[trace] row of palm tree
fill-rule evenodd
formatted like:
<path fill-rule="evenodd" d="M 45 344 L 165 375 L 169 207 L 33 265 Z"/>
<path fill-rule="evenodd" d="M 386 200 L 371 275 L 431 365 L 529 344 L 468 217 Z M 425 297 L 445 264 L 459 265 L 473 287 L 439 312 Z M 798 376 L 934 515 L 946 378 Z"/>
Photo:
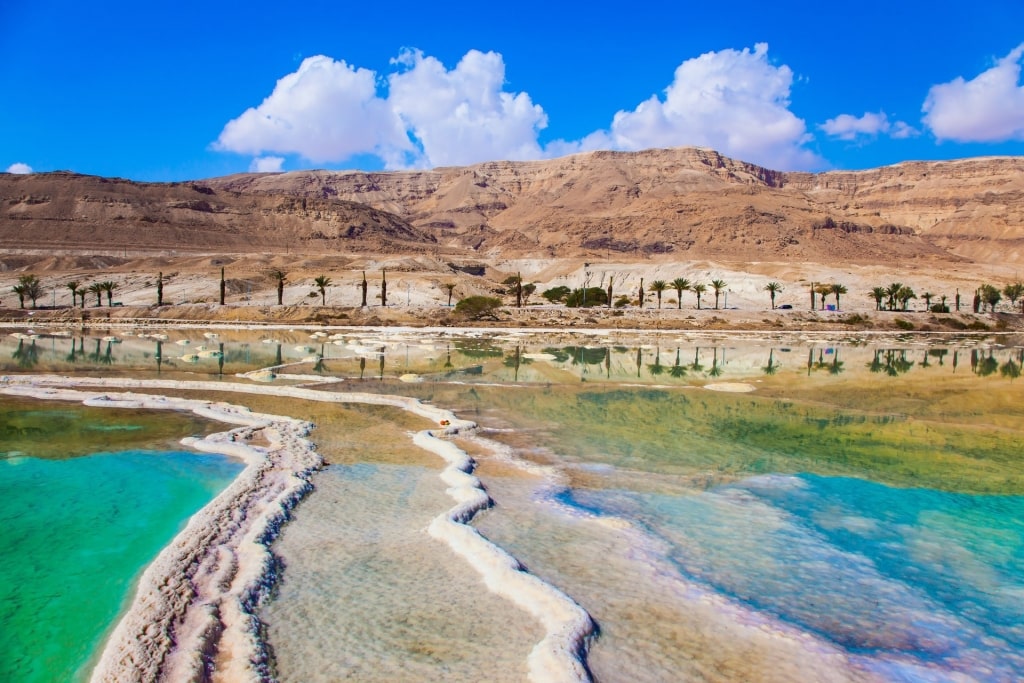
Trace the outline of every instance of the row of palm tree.
<path fill-rule="evenodd" d="M 658 309 L 661 309 L 663 293 L 670 289 L 675 289 L 677 293 L 677 308 L 682 309 L 682 295 L 684 291 L 692 291 L 696 296 L 697 309 L 701 308 L 702 297 L 708 290 L 708 285 L 699 282 L 695 283 L 686 278 L 677 278 L 672 281 L 656 280 L 650 283 L 650 290 L 656 294 L 658 303 Z M 720 294 L 727 289 L 727 285 L 722 279 L 715 279 L 709 283 L 714 292 L 715 298 L 715 309 L 719 308 Z M 645 296 L 642 279 L 639 294 L 640 307 L 643 306 Z"/>
<path fill-rule="evenodd" d="M 81 297 L 81 307 L 86 307 L 86 294 L 95 294 L 97 298 L 97 306 L 102 306 L 102 295 L 106 293 L 108 306 L 112 306 L 113 291 L 118 288 L 118 284 L 112 281 L 106 281 L 93 283 L 85 287 L 78 281 L 70 281 L 65 286 L 71 291 L 72 307 Z M 43 295 L 44 291 L 41 281 L 34 275 L 24 275 L 19 278 L 18 284 L 12 287 L 12 291 L 19 297 L 20 308 L 24 308 L 25 300 L 30 298 L 33 308 L 37 308 L 37 300 Z"/>
<path fill-rule="evenodd" d="M 938 310 L 947 311 L 947 295 L 940 295 L 927 291 L 918 296 L 911 287 L 899 282 L 894 282 L 887 286 L 875 286 L 867 295 L 876 301 L 876 310 L 907 311 L 910 300 L 919 298 L 924 299 L 926 310 L 933 310 L 932 300 L 939 299 Z M 1021 313 L 1024 314 L 1024 283 L 1017 282 L 1008 284 L 1001 290 L 991 284 L 983 284 L 977 289 L 973 298 L 972 307 L 975 313 L 984 312 L 984 307 L 987 303 L 990 312 L 994 312 L 996 306 L 1004 296 L 1010 301 L 1012 307 L 1016 307 L 1017 301 L 1021 300 L 1022 308 Z M 959 311 L 961 303 L 958 291 L 955 302 L 955 309 Z"/>

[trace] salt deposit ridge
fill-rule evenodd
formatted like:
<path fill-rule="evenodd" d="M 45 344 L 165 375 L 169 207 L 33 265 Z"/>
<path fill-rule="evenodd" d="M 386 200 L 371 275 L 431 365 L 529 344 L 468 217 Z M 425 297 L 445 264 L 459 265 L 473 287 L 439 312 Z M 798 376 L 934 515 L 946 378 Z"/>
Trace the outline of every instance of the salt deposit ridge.
<path fill-rule="evenodd" d="M 306 436 L 314 425 L 288 417 L 254 413 L 238 405 L 136 393 L 108 393 L 107 389 L 158 389 L 261 394 L 325 402 L 389 405 L 442 424 L 443 429 L 419 431 L 413 442 L 448 462 L 441 475 L 456 504 L 431 522 L 429 533 L 449 546 L 480 574 L 488 588 L 531 614 L 542 623 L 546 634 L 529 655 L 529 676 L 534 682 L 591 680 L 585 662 L 588 643 L 596 628 L 586 611 L 560 591 L 525 571 L 518 561 L 467 524 L 475 514 L 493 503 L 473 472 L 473 459 L 443 437 L 475 431 L 476 425 L 449 412 L 406 397 L 359 393 L 329 393 L 307 388 L 218 382 L 64 377 L 49 375 L 0 376 L 0 392 L 11 395 L 82 402 L 89 406 L 181 410 L 237 426 L 232 430 L 182 442 L 198 450 L 236 456 L 247 465 L 234 482 L 197 514 L 144 572 L 131 607 L 109 638 L 92 681 L 169 681 L 206 679 L 215 665 L 226 680 L 259 681 L 271 679 L 256 609 L 278 577 L 269 546 L 297 502 L 312 489 L 310 476 L 323 462 Z M 268 445 L 251 443 L 261 435 Z"/>

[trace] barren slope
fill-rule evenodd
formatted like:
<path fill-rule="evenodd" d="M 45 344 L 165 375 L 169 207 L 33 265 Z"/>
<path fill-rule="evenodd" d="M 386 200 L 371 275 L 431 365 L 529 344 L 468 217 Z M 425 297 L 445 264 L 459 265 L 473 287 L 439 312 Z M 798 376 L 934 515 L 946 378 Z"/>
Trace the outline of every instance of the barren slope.
<path fill-rule="evenodd" d="M 434 238 L 394 215 L 375 208 L 330 197 L 300 197 L 282 192 L 248 196 L 195 183 L 143 183 L 66 173 L 22 175 L 0 174 L 0 242 L 4 247 L 80 251 L 112 249 L 233 252 L 300 250 L 309 251 L 353 249 L 387 251 L 414 251 L 434 243 Z"/>
<path fill-rule="evenodd" d="M 864 172 L 782 173 L 734 160 L 705 149 L 680 148 L 632 153 L 596 152 L 536 162 L 497 162 L 420 172 L 379 173 L 315 171 L 233 176 L 205 181 L 212 187 L 236 192 L 343 198 L 397 213 L 435 236 L 440 243 L 494 257 L 537 255 L 588 258 L 642 258 L 665 253 L 679 259 L 767 260 L 875 263 L 925 259 L 1024 262 L 1024 158 L 987 158 L 948 162 L 908 163 Z"/>

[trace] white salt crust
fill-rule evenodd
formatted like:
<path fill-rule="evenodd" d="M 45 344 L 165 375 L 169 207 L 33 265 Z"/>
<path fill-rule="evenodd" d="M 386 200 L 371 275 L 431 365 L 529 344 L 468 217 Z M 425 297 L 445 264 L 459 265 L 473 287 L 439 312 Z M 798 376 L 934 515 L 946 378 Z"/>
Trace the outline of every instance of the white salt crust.
<path fill-rule="evenodd" d="M 185 410 L 240 427 L 200 439 L 187 438 L 182 442 L 201 451 L 222 453 L 240 458 L 247 466 L 233 483 L 191 519 L 186 527 L 143 573 L 133 603 L 108 640 L 91 680 L 97 682 L 207 680 L 215 669 L 218 680 L 271 681 L 266 650 L 261 640 L 256 608 L 277 579 L 277 565 L 268 547 L 297 502 L 312 489 L 309 478 L 323 463 L 306 437 L 313 425 L 290 417 L 258 414 L 236 405 L 141 394 L 81 392 L 70 387 L 164 389 L 248 393 L 336 403 L 359 403 L 394 406 L 438 423 L 443 429 L 416 432 L 413 443 L 440 456 L 448 465 L 440 474 L 456 504 L 431 522 L 429 533 L 446 544 L 479 573 L 488 589 L 533 615 L 545 628 L 545 636 L 531 651 L 528 662 L 529 678 L 537 683 L 591 681 L 585 654 L 596 627 L 585 610 L 566 595 L 524 570 L 519 562 L 468 524 L 476 513 L 493 505 L 479 479 L 472 474 L 474 463 L 465 452 L 440 437 L 475 431 L 476 425 L 449 412 L 406 397 L 359 393 L 331 393 L 305 388 L 218 382 L 36 376 L 0 376 L 1 393 L 38 398 L 79 401 L 92 406 Z M 260 431 L 270 444 L 264 448 L 245 443 Z"/>

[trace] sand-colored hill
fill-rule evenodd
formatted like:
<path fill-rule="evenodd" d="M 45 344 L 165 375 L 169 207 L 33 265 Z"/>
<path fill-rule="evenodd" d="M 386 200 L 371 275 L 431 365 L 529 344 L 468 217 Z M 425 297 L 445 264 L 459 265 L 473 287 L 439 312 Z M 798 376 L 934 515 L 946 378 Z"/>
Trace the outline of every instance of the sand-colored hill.
<path fill-rule="evenodd" d="M 667 253 L 678 259 L 761 260 L 874 263 L 924 259 L 1011 263 L 1024 261 L 1024 158 L 985 158 L 946 162 L 914 162 L 862 172 L 782 173 L 731 159 L 705 149 L 680 148 L 632 153 L 596 152 L 537 162 L 498 162 L 420 172 L 380 173 L 316 171 L 230 176 L 204 182 L 218 190 L 267 195 L 285 194 L 306 197 L 334 196 L 393 212 L 431 234 L 444 245 L 492 257 L 528 256 L 636 259 Z"/>
<path fill-rule="evenodd" d="M 336 250 L 339 243 L 382 252 L 413 251 L 434 241 L 432 236 L 389 212 L 330 196 L 311 197 L 284 193 L 246 195 L 226 190 L 214 190 L 201 183 L 137 183 L 132 181 L 66 173 L 22 175 L 0 174 L 0 243 L 7 249 L 43 249 L 69 253 L 115 251 L 224 252 Z"/>

